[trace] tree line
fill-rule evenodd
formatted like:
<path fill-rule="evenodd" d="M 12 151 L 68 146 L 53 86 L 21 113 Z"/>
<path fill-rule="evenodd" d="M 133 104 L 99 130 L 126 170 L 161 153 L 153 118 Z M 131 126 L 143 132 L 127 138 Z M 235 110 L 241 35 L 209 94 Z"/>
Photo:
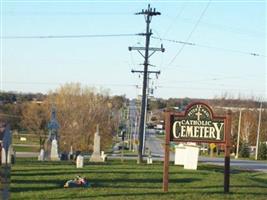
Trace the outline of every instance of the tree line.
<path fill-rule="evenodd" d="M 42 99 L 30 98 L 32 99 L 19 102 L 11 102 L 0 105 L 0 112 L 1 110 L 0 120 L 5 121 L 10 124 L 13 130 L 16 129 L 20 132 L 34 134 L 39 137 L 40 147 L 43 147 L 48 134 L 48 125 L 50 118 L 52 105 L 56 108 L 57 118 L 60 126 L 59 133 L 59 139 L 60 149 L 63 151 L 69 151 L 71 145 L 75 150 L 86 151 L 91 151 L 93 147 L 93 137 L 98 123 L 100 132 L 102 149 L 107 148 L 111 145 L 113 136 L 118 128 L 120 119 L 119 113 L 124 104 L 125 98 L 124 96 L 109 96 L 108 92 L 104 91 L 97 91 L 95 88 L 83 87 L 79 84 L 65 84 L 65 85 L 46 95 L 42 96 Z"/>

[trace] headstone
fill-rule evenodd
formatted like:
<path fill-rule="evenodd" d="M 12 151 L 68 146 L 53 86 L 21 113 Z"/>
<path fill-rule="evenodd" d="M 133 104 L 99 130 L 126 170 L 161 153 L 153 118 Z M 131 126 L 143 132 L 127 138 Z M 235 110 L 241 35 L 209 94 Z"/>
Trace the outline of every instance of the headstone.
<path fill-rule="evenodd" d="M 5 164 L 6 162 L 6 155 L 7 157 L 5 149 L 3 147 L 1 153 L 2 153 L 1 158 L 1 164 Z"/>
<path fill-rule="evenodd" d="M 4 164 L 10 164 L 11 162 L 11 157 L 12 145 L 11 147 L 12 141 L 12 132 L 10 131 L 10 127 L 11 126 L 7 125 L 4 130 L 4 134 L 2 144 L 2 156 L 1 156 L 2 158 L 1 163 Z"/>
<path fill-rule="evenodd" d="M 179 145 L 175 147 L 175 160 L 174 164 L 177 165 L 183 165 L 184 167 L 184 169 L 192 169 L 196 170 L 197 168 L 199 152 L 199 147 L 195 145 L 191 144 L 185 144 L 187 145 L 180 144 Z"/>
<path fill-rule="evenodd" d="M 69 159 L 72 160 L 73 160 L 74 157 L 73 152 L 73 147 L 71 146 L 69 154 Z"/>
<path fill-rule="evenodd" d="M 152 164 L 153 162 L 153 160 L 151 156 L 150 156 L 148 157 L 147 158 L 147 164 Z"/>
<path fill-rule="evenodd" d="M 99 131 L 99 127 L 97 124 L 97 130 L 94 136 L 94 142 L 93 153 L 90 158 L 90 162 L 103 162 L 103 159 L 101 158 L 100 151 L 100 138 Z"/>
<path fill-rule="evenodd" d="M 58 122 L 56 118 L 56 109 L 53 105 L 51 113 L 51 118 L 49 124 L 48 122 L 49 136 L 50 141 L 52 141 L 54 139 L 58 139 L 57 130 L 58 132 L 59 127 L 60 127 Z"/>
<path fill-rule="evenodd" d="M 186 157 L 184 165 L 184 169 L 191 169 L 196 170 L 197 168 L 199 152 L 199 147 L 195 145 L 185 145 L 186 149 Z"/>
<path fill-rule="evenodd" d="M 42 150 L 41 148 L 40 153 L 38 157 L 39 162 L 40 161 L 44 161 L 45 159 L 45 153 L 43 148 Z"/>
<path fill-rule="evenodd" d="M 149 154 L 147 158 L 147 164 L 152 164 L 153 163 L 152 154 L 151 156 L 151 151 L 149 151 Z"/>
<path fill-rule="evenodd" d="M 61 153 L 60 160 L 68 160 L 68 154 L 66 152 L 62 152 L 64 153 Z"/>
<path fill-rule="evenodd" d="M 175 157 L 174 164 L 177 165 L 184 165 L 186 157 L 186 147 L 182 144 L 178 144 L 180 145 L 176 145 L 175 148 Z"/>
<path fill-rule="evenodd" d="M 7 156 L 7 164 L 11 164 L 12 157 L 13 153 L 13 148 L 11 144 L 8 149 Z"/>
<path fill-rule="evenodd" d="M 101 157 L 103 161 L 106 161 L 107 159 L 107 155 L 103 152 L 105 151 L 101 151 Z"/>
<path fill-rule="evenodd" d="M 48 160 L 59 160 L 58 143 L 58 138 L 59 140 L 58 134 L 59 124 L 56 118 L 56 110 L 54 106 L 52 108 L 51 114 L 51 118 L 49 123 L 48 124 L 49 136 L 45 143 L 45 159 Z"/>
<path fill-rule="evenodd" d="M 56 139 L 53 139 L 52 142 L 51 149 L 51 153 L 50 160 L 55 160 L 53 161 L 59 160 L 58 148 L 58 144 Z"/>
<path fill-rule="evenodd" d="M 84 157 L 80 155 L 78 155 L 76 161 L 76 168 L 83 168 L 83 162 L 84 164 L 83 160 L 84 162 Z"/>

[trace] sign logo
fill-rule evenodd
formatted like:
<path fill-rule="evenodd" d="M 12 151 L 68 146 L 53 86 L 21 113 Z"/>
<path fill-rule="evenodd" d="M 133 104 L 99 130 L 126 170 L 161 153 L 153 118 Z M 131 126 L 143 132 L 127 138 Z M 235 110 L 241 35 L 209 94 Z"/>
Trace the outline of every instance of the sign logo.
<path fill-rule="evenodd" d="M 184 141 L 189 142 L 187 141 L 198 142 L 205 142 L 212 143 L 210 142 L 221 143 L 225 142 L 225 117 L 217 117 L 213 116 L 213 112 L 209 106 L 203 103 L 195 103 L 188 106 L 184 114 L 175 114 L 171 115 L 171 127 L 170 141 Z"/>

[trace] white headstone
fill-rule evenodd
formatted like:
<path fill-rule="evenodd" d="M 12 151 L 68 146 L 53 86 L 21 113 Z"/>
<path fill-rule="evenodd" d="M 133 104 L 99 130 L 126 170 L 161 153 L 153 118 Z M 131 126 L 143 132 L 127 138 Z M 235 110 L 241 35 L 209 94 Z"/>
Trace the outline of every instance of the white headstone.
<path fill-rule="evenodd" d="M 187 145 L 180 144 L 179 145 L 175 147 L 175 160 L 174 164 L 177 165 L 183 165 L 184 167 L 184 169 L 192 169 L 196 170 L 197 168 L 199 152 L 199 147 L 195 145 L 191 145 L 185 144 Z"/>
<path fill-rule="evenodd" d="M 186 149 L 186 157 L 184 165 L 184 169 L 191 169 L 195 170 L 197 169 L 198 161 L 199 151 L 199 147 L 194 145 L 195 146 L 191 145 L 185 145 Z"/>
<path fill-rule="evenodd" d="M 69 155 L 68 155 L 70 160 L 74 159 L 73 158 L 73 148 L 71 144 Z"/>
<path fill-rule="evenodd" d="M 2 149 L 1 153 L 2 151 L 1 159 L 1 163 L 4 164 L 6 163 L 6 153 L 4 148 L 2 148 Z"/>
<path fill-rule="evenodd" d="M 69 154 L 72 155 L 73 155 L 73 147 L 71 145 Z"/>
<path fill-rule="evenodd" d="M 152 157 L 150 156 L 148 157 L 147 158 L 147 164 L 152 164 L 153 162 Z"/>
<path fill-rule="evenodd" d="M 93 162 L 103 162 L 103 159 L 101 158 L 100 149 L 100 138 L 98 124 L 97 126 L 97 130 L 94 136 L 94 142 L 93 153 L 90 158 L 90 161 Z"/>
<path fill-rule="evenodd" d="M 40 153 L 38 157 L 39 162 L 40 161 L 44 161 L 45 157 L 45 153 L 43 148 L 42 150 L 41 148 Z"/>
<path fill-rule="evenodd" d="M 50 159 L 53 160 L 61 160 L 59 159 L 58 148 L 58 144 L 56 139 L 53 139 L 52 142 L 51 148 L 51 152 Z"/>
<path fill-rule="evenodd" d="M 103 161 L 106 161 L 107 157 L 107 154 L 104 153 L 104 151 L 101 151 L 101 157 Z"/>
<path fill-rule="evenodd" d="M 76 161 L 76 168 L 83 168 L 84 161 L 84 157 L 80 155 L 78 155 Z"/>
<path fill-rule="evenodd" d="M 11 156 L 13 153 L 13 148 L 10 144 L 7 155 L 7 164 L 10 164 L 11 162 Z"/>
<path fill-rule="evenodd" d="M 178 144 L 180 145 L 176 145 L 175 148 L 175 157 L 174 164 L 177 165 L 184 165 L 186 157 L 186 149 L 183 144 Z"/>

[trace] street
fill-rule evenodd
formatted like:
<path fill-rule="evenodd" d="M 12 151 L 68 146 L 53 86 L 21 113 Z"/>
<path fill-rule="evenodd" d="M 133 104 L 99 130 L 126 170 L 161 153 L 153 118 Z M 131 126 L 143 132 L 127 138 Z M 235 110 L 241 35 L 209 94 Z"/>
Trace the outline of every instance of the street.
<path fill-rule="evenodd" d="M 261 171 L 267 173 L 267 162 L 262 161 L 246 160 L 235 159 L 233 158 L 230 163 L 231 167 L 238 167 L 246 170 L 250 170 Z M 158 138 L 153 134 L 152 135 L 150 130 L 150 134 L 147 134 L 146 141 L 146 145 L 150 150 L 152 154 L 152 156 L 156 156 L 161 158 L 162 161 L 164 156 L 164 151 L 163 147 L 164 141 Z M 224 165 L 224 158 L 215 158 L 199 156 L 199 162 L 210 164 L 219 165 Z M 174 162 L 174 153 L 170 153 L 170 160 Z"/>

